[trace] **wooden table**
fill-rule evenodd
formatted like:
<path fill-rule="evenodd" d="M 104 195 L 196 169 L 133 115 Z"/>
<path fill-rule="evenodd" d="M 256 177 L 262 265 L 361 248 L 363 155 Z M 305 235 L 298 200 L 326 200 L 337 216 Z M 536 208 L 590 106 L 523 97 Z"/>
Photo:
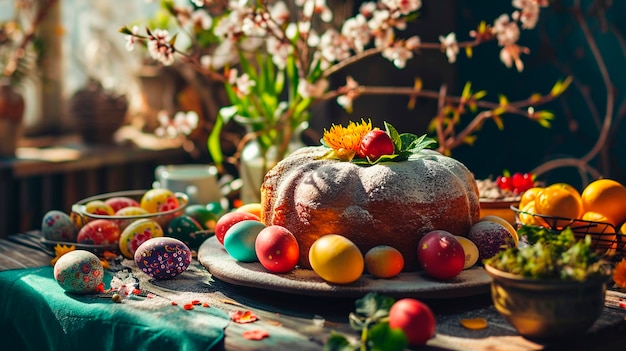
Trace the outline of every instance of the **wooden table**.
<path fill-rule="evenodd" d="M 188 299 L 195 296 L 225 311 L 250 310 L 260 318 L 257 322 L 247 324 L 229 323 L 225 330 L 225 337 L 216 348 L 225 350 L 321 350 L 331 332 L 337 332 L 357 338 L 356 334 L 348 325 L 348 314 L 354 310 L 355 298 L 341 298 L 306 296 L 251 288 L 234 285 L 215 279 L 195 259 L 190 269 L 174 280 L 164 283 L 154 284 L 144 278 L 140 284 L 142 288 L 155 293 L 160 297 L 181 303 L 183 298 Z M 552 349 L 529 341 L 519 336 L 511 326 L 495 311 L 488 293 L 458 298 L 424 300 L 436 314 L 437 334 L 426 346 L 416 349 L 423 350 L 531 350 Z M 601 317 L 587 333 L 567 344 L 558 345 L 556 349 L 579 350 L 626 350 L 626 311 L 606 307 Z M 51 254 L 38 244 L 38 232 L 21 234 L 15 234 L 0 240 L 0 270 L 15 269 L 50 265 Z M 483 317 L 488 321 L 488 328 L 480 330 L 468 330 L 460 325 L 461 318 Z M 260 341 L 251 341 L 242 337 L 243 332 L 252 328 L 266 330 L 271 336 Z M 12 292 L 0 286 L 3 294 Z"/>

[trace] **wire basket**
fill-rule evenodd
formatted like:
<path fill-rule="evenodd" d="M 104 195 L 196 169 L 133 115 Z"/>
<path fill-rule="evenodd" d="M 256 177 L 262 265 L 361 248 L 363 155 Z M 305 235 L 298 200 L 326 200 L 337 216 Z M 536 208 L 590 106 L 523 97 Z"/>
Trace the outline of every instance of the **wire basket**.
<path fill-rule="evenodd" d="M 626 236 L 618 231 L 617 227 L 610 223 L 559 217 L 527 212 L 511 206 L 516 215 L 516 223 L 518 227 L 522 225 L 528 225 L 546 228 L 552 231 L 559 232 L 568 227 L 571 229 L 577 239 L 584 239 L 588 234 L 591 239 L 591 248 L 599 255 L 615 258 L 619 258 L 624 257 L 626 240 Z"/>

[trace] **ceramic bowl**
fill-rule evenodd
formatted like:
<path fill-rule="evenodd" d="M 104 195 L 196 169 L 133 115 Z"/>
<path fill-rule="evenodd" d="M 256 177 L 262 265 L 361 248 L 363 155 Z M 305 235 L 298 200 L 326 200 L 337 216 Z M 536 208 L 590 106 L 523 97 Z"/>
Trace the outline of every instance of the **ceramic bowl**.
<path fill-rule="evenodd" d="M 118 216 L 112 216 L 93 214 L 85 211 L 86 203 L 97 200 L 104 201 L 110 198 L 117 197 L 128 197 L 140 202 L 142 197 L 148 190 L 131 190 L 127 191 L 112 192 L 89 197 L 81 200 L 72 206 L 72 216 L 81 223 L 86 223 L 93 220 L 98 219 L 114 220 L 121 228 L 125 228 L 131 223 L 140 219 L 151 219 L 155 221 L 165 230 L 170 221 L 175 217 L 182 215 L 189 201 L 188 196 L 184 193 L 178 192 L 174 193 L 180 204 L 178 208 L 166 211 L 138 215 Z"/>
<path fill-rule="evenodd" d="M 516 213 L 512 210 L 511 206 L 517 207 L 519 204 L 519 200 L 514 201 L 494 200 L 480 199 L 480 218 L 481 218 L 487 215 L 495 215 L 500 217 L 506 220 L 514 226 L 516 225 Z"/>
<path fill-rule="evenodd" d="M 582 282 L 546 279 L 533 279 L 501 271 L 486 264 L 485 270 L 492 277 L 491 292 L 493 302 L 496 309 L 522 336 L 530 340 L 545 343 L 555 342 L 561 340 L 570 340 L 585 333 L 600 316 L 603 311 L 606 291 L 606 284 L 610 277 L 610 271 L 607 267 L 606 275 L 590 278 Z"/>

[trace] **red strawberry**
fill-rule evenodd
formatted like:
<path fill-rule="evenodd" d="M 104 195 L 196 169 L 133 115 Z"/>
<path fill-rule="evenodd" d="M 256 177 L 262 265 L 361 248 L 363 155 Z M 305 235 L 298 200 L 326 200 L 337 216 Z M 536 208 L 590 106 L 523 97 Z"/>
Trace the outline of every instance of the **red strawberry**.
<path fill-rule="evenodd" d="M 357 151 L 358 156 L 363 158 L 368 157 L 373 161 L 375 161 L 383 155 L 394 155 L 394 147 L 393 142 L 388 134 L 378 128 L 367 133 L 360 142 L 358 153 Z"/>

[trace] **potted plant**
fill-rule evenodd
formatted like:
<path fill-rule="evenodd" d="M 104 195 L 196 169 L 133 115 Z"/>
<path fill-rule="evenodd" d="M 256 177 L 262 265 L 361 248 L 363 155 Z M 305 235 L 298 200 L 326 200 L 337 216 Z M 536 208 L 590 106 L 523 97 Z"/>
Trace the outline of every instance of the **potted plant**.
<path fill-rule="evenodd" d="M 528 241 L 528 245 L 522 245 L 502 251 L 484 262 L 486 271 L 493 279 L 491 287 L 492 300 L 497 311 L 525 338 L 547 343 L 574 337 L 583 333 L 598 319 L 604 307 L 606 288 L 611 276 L 611 266 L 594 253 L 591 247 L 591 238 L 587 237 L 583 240 L 577 240 L 571 229 L 567 228 L 559 232 L 540 227 L 524 226 L 517 232 Z"/>
<path fill-rule="evenodd" d="M 362 96 L 376 94 L 405 95 L 410 97 L 409 107 L 419 98 L 438 99 L 441 107 L 431 124 L 431 129 L 439 143 L 439 151 L 446 154 L 459 145 L 473 143 L 477 132 L 485 121 L 491 120 L 501 127 L 503 114 L 521 115 L 548 127 L 553 115 L 536 107 L 557 98 L 567 87 L 569 81 L 557 82 L 550 93 L 531 96 L 520 101 L 508 101 L 503 95 L 498 102 L 482 101 L 487 92 L 475 89 L 468 82 L 459 96 L 448 94 L 447 89 L 431 90 L 424 88 L 419 78 L 409 87 L 378 87 L 361 85 L 355 78 L 349 77 L 338 88 L 331 87 L 329 80 L 335 73 L 367 57 L 380 54 L 400 70 L 416 54 L 425 50 L 439 50 L 452 64 L 463 51 L 470 56 L 473 48 L 495 40 L 501 48 L 500 57 L 504 64 L 521 71 L 523 67 L 521 55 L 529 51 L 517 43 L 522 29 L 534 28 L 541 7 L 548 6 L 545 2 L 513 3 L 512 14 L 504 14 L 493 21 L 492 25 L 482 22 L 468 35 L 471 39 L 459 42 L 455 33 L 441 35 L 438 42 L 424 42 L 416 35 L 402 37 L 401 32 L 409 21 L 418 18 L 422 1 L 398 2 L 382 0 L 364 3 L 355 16 L 338 20 L 332 18 L 332 12 L 325 1 L 275 1 L 239 2 L 192 0 L 185 6 L 173 1 L 163 1 L 166 17 L 172 20 L 155 28 L 123 27 L 120 31 L 127 35 L 129 49 L 137 43 L 145 44 L 152 58 L 165 65 L 173 65 L 178 62 L 195 68 L 201 75 L 223 83 L 231 105 L 222 107 L 212 123 L 207 145 L 213 160 L 219 168 L 226 159 L 222 152 L 222 130 L 230 121 L 243 126 L 247 133 L 241 140 L 237 153 L 233 156 L 237 161 L 244 144 L 252 140 L 258 144 L 258 158 L 265 160 L 268 154 L 275 154 L 274 161 L 280 160 L 288 151 L 290 142 L 311 117 L 310 109 L 319 102 L 334 99 L 349 112 L 355 99 Z M 459 131 L 461 116 L 471 112 L 475 118 Z M 266 169 L 273 163 L 264 161 L 262 169 Z M 168 30 L 176 30 L 178 34 L 170 35 Z M 332 23 L 340 24 L 335 29 Z"/>
<path fill-rule="evenodd" d="M 20 88 L 23 81 L 37 69 L 38 48 L 35 42 L 36 31 L 51 7 L 55 4 L 58 0 L 45 0 L 36 5 L 28 3 L 25 5 L 20 2 L 15 6 L 16 10 L 13 18 L 4 22 L 0 23 L 0 138 L 0 157 L 14 157 L 18 141 L 22 134 L 22 129 L 25 107 L 25 102 Z"/>

